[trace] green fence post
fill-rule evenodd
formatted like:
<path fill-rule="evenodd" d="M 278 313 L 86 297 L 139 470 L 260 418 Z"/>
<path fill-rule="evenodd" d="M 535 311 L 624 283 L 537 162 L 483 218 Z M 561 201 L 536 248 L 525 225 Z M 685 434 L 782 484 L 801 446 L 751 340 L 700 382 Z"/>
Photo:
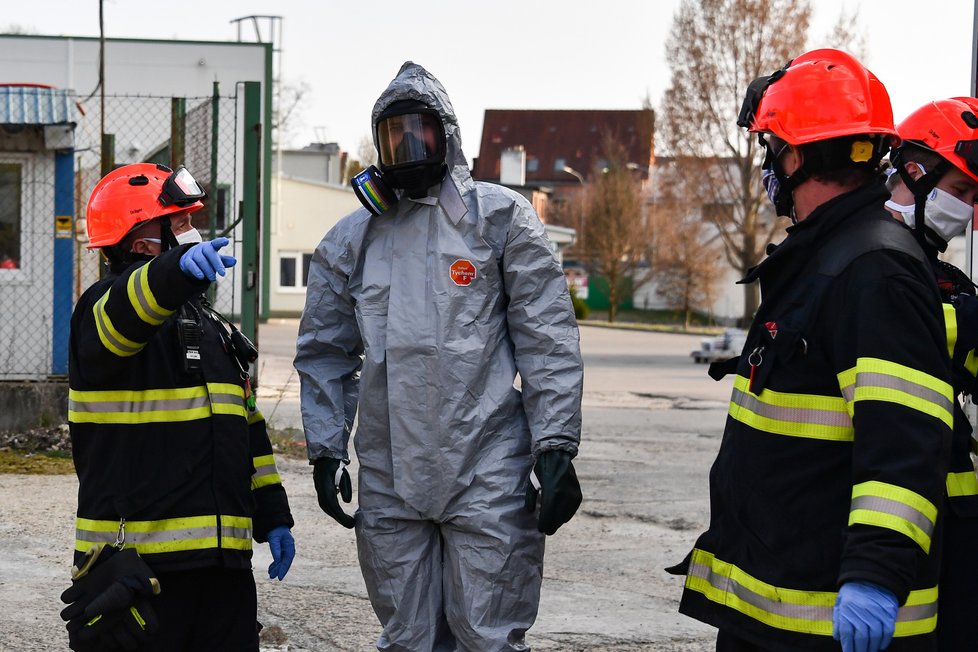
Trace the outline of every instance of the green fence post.
<path fill-rule="evenodd" d="M 183 165 L 185 161 L 186 106 L 186 99 L 175 97 L 171 99 L 171 125 L 170 148 L 170 168 L 175 170 L 178 165 Z"/>
<path fill-rule="evenodd" d="M 261 252 L 262 235 L 260 231 L 261 185 L 262 144 L 261 99 L 261 82 L 244 82 L 244 97 L 242 203 L 242 259 L 240 264 L 243 275 L 241 302 L 241 331 L 258 346 L 258 332 L 257 325 L 260 308 Z"/>

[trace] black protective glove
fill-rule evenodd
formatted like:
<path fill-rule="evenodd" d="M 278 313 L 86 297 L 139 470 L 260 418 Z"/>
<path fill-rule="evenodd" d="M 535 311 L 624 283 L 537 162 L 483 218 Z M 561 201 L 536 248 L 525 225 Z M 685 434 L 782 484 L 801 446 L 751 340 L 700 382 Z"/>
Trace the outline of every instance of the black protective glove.
<path fill-rule="evenodd" d="M 576 512 L 582 501 L 581 488 L 571 461 L 572 456 L 569 452 L 561 450 L 548 450 L 540 455 L 530 475 L 530 480 L 525 499 L 526 511 L 535 512 L 539 506 L 538 523 L 538 530 L 548 535 L 553 535 L 559 527 L 570 520 Z"/>
<path fill-rule="evenodd" d="M 346 514 L 340 506 L 336 495 L 341 495 L 345 503 L 350 503 L 352 499 L 352 485 L 349 473 L 341 460 L 333 458 L 320 458 L 314 461 L 314 483 L 317 493 L 319 505 L 324 512 L 346 528 L 353 528 L 355 524 L 354 517 Z"/>
<path fill-rule="evenodd" d="M 78 652 L 88 652 L 118 650 L 135 650 L 157 630 L 158 622 L 148 599 L 160 592 L 160 586 L 153 573 L 133 548 L 120 549 L 109 546 L 98 546 L 89 550 L 82 565 L 72 570 L 73 585 L 61 594 L 61 600 L 69 605 L 60 612 L 69 634 L 69 648 Z"/>

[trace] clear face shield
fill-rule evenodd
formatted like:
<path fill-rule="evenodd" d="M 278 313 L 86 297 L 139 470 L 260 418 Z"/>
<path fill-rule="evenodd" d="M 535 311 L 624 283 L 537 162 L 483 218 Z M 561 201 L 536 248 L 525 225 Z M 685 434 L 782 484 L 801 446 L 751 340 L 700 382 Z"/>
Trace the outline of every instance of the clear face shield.
<path fill-rule="evenodd" d="M 424 163 L 440 163 L 445 157 L 445 135 L 440 120 L 434 111 L 421 111 L 387 117 L 377 123 L 377 135 L 379 156 L 381 165 L 385 169 L 405 165 Z"/>

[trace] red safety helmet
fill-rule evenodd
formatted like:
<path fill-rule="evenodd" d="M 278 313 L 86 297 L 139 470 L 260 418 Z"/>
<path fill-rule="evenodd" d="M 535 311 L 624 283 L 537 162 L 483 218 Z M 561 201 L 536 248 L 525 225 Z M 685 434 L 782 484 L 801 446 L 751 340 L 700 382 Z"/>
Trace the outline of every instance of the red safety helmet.
<path fill-rule="evenodd" d="M 904 142 L 913 144 L 936 153 L 974 180 L 978 182 L 978 99 L 969 97 L 957 97 L 931 102 L 917 109 L 898 125 L 897 130 Z"/>
<path fill-rule="evenodd" d="M 899 144 L 899 137 L 895 128 L 888 92 L 878 78 L 851 55 L 837 49 L 819 49 L 805 53 L 792 61 L 781 75 L 774 74 L 758 102 L 749 127 L 749 131 L 771 133 L 793 146 L 853 135 L 877 134 L 890 136 L 891 146 Z"/>
<path fill-rule="evenodd" d="M 117 245 L 136 225 L 163 216 L 193 212 L 203 207 L 201 200 L 206 195 L 199 185 L 182 165 L 172 172 L 167 166 L 148 163 L 139 163 L 122 166 L 104 176 L 94 188 L 87 204 L 86 219 L 89 240 L 88 249 Z"/>

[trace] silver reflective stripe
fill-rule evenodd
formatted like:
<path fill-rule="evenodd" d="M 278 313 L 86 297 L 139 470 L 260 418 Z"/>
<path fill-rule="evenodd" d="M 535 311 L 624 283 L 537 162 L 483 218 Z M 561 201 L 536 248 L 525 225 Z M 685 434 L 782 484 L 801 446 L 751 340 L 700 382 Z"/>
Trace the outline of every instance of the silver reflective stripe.
<path fill-rule="evenodd" d="M 864 510 L 886 514 L 902 519 L 916 526 L 930 538 L 934 528 L 934 522 L 926 515 L 910 506 L 898 501 L 871 495 L 865 495 L 852 498 L 850 511 Z"/>
<path fill-rule="evenodd" d="M 813 408 L 786 407 L 763 402 L 753 395 L 734 388 L 731 400 L 737 405 L 751 411 L 760 416 L 783 421 L 842 427 L 852 427 L 852 422 L 847 412 L 843 412 Z"/>
<path fill-rule="evenodd" d="M 211 526 L 192 528 L 185 528 L 170 530 L 163 530 L 148 532 L 134 532 L 130 530 L 126 530 L 126 544 L 136 545 L 202 539 L 216 536 L 216 526 Z M 106 533 L 78 530 L 78 537 L 80 540 L 102 542 Z M 111 541 L 115 542 L 115 534 L 111 534 Z M 90 535 L 94 535 L 94 540 Z"/>
<path fill-rule="evenodd" d="M 117 532 L 107 532 L 84 530 L 76 527 L 76 539 L 87 542 L 96 543 L 114 544 L 117 539 Z M 126 536 L 129 540 L 129 535 L 127 532 Z"/>
<path fill-rule="evenodd" d="M 950 412 L 953 410 L 953 403 L 946 395 L 920 384 L 889 374 L 874 372 L 857 371 L 857 375 L 855 383 L 856 387 L 870 386 L 898 390 L 935 404 Z"/>
<path fill-rule="evenodd" d="M 137 270 L 133 275 L 133 281 L 132 288 L 141 308 L 150 319 L 156 321 L 151 323 L 160 324 L 173 312 L 163 313 L 158 312 L 146 296 L 142 286 L 143 276 L 145 276 L 148 265 L 144 265 Z"/>
<path fill-rule="evenodd" d="M 75 412 L 98 413 L 132 413 L 185 410 L 206 407 L 209 399 L 205 396 L 181 399 L 159 399 L 139 401 L 80 401 L 69 398 L 69 410 Z"/>
<path fill-rule="evenodd" d="M 213 390 L 209 384 L 208 388 L 210 392 L 210 397 L 212 405 L 231 405 L 237 407 L 244 407 L 244 400 L 242 396 L 229 393 L 225 393 Z"/>
<path fill-rule="evenodd" d="M 252 531 L 248 528 L 242 528 L 223 525 L 221 527 L 221 533 L 222 537 L 244 539 L 250 539 L 252 535 Z"/>
<path fill-rule="evenodd" d="M 252 477 L 255 478 L 276 474 L 277 470 L 275 464 L 270 464 L 268 465 L 264 465 L 256 468 L 256 470 Z"/>
<path fill-rule="evenodd" d="M 805 605 L 787 603 L 773 600 L 763 596 L 740 584 L 731 578 L 715 573 L 710 567 L 694 561 L 690 565 L 689 575 L 705 580 L 712 586 L 725 593 L 733 594 L 745 602 L 767 613 L 785 617 L 809 621 L 831 621 L 832 617 L 833 607 L 829 606 Z"/>
<path fill-rule="evenodd" d="M 113 329 L 106 322 L 107 318 L 104 311 L 105 300 L 104 299 L 95 306 L 94 314 L 97 321 L 99 333 L 114 347 L 120 352 L 125 355 L 132 355 L 139 352 L 146 344 L 141 344 L 134 346 L 128 345 L 120 341 L 113 333 Z"/>
<path fill-rule="evenodd" d="M 923 620 L 934 617 L 938 614 L 938 603 L 936 601 L 925 604 L 899 607 L 897 621 L 900 622 Z"/>

